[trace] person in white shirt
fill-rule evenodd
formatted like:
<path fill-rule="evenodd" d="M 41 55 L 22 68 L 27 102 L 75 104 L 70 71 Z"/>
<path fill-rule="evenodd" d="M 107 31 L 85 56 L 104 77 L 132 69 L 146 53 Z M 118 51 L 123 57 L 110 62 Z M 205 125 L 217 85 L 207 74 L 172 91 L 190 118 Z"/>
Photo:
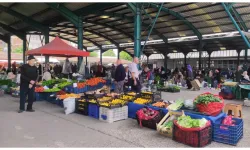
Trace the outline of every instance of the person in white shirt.
<path fill-rule="evenodd" d="M 45 81 L 51 80 L 51 73 L 47 70 L 43 75 L 42 80 L 46 80 Z"/>
<path fill-rule="evenodd" d="M 133 62 L 129 64 L 129 72 L 131 73 L 130 78 L 131 81 L 130 86 L 133 88 L 131 89 L 137 93 L 139 93 L 141 90 L 141 85 L 139 81 L 139 71 L 137 65 L 139 62 L 139 61 L 138 57 L 134 57 Z"/>

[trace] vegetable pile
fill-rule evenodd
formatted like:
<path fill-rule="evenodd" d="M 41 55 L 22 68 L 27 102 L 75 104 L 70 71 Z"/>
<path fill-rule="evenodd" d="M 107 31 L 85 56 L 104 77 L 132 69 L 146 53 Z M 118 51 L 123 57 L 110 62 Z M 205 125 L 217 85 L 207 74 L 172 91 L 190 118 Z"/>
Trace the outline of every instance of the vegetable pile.
<path fill-rule="evenodd" d="M 164 127 L 168 129 L 172 129 L 173 127 L 173 120 L 170 120 L 166 122 L 163 124 L 163 128 Z"/>
<path fill-rule="evenodd" d="M 207 104 L 211 102 L 222 102 L 220 98 L 213 95 L 214 94 L 209 93 L 205 93 L 200 95 L 195 99 L 194 104 Z"/>
<path fill-rule="evenodd" d="M 200 119 L 193 119 L 189 116 L 181 116 L 176 120 L 178 120 L 177 123 L 178 124 L 183 127 L 188 128 L 195 128 L 200 127 L 200 128 L 205 126 L 207 122 L 208 121 L 204 118 Z"/>
<path fill-rule="evenodd" d="M 167 108 L 168 106 L 168 104 L 164 102 L 157 102 L 151 105 L 153 106 L 163 108 Z"/>
<path fill-rule="evenodd" d="M 178 100 L 174 103 L 168 106 L 168 109 L 173 110 L 178 110 L 184 105 L 184 101 L 180 99 Z"/>

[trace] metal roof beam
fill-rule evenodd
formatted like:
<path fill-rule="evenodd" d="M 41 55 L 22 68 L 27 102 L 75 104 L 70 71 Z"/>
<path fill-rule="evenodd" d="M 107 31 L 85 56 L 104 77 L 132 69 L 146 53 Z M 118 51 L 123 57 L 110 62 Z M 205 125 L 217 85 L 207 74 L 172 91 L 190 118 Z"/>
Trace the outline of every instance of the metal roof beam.
<path fill-rule="evenodd" d="M 25 38 L 24 37 L 24 34 L 9 26 L 2 23 L 0 23 L 0 27 L 1 27 L 5 30 L 9 32 L 10 32 L 10 33 L 15 35 L 21 39 Z"/>
<path fill-rule="evenodd" d="M 0 35 L 0 40 L 5 41 L 3 42 L 8 43 L 8 37 L 4 35 Z"/>
<path fill-rule="evenodd" d="M 85 37 L 83 37 L 83 39 L 89 41 L 90 42 L 101 49 L 103 47 L 101 45 L 92 40 Z M 49 31 L 56 32 L 66 34 L 74 36 L 76 36 L 76 35 L 65 31 L 55 30 L 51 30 Z"/>
<path fill-rule="evenodd" d="M 83 8 L 77 9 L 79 10 L 74 11 L 75 14 L 85 16 L 95 12 L 98 10 L 103 9 L 107 9 L 105 8 L 111 7 L 115 5 L 119 5 L 116 3 L 98 3 L 94 4 L 87 6 Z"/>
<path fill-rule="evenodd" d="M 248 28 L 245 23 L 241 16 L 233 6 L 234 3 L 231 3 L 231 6 L 229 3 L 228 6 L 229 10 L 234 13 L 235 16 L 238 21 L 238 22 L 241 26 L 245 32 L 248 32 Z"/>
<path fill-rule="evenodd" d="M 176 12 L 169 9 L 165 7 L 163 7 L 162 10 L 163 11 L 170 14 L 175 17 L 179 19 L 184 21 L 185 24 L 193 31 L 196 36 L 197 34 L 197 36 L 201 41 L 202 39 L 202 35 L 195 26 L 184 17 L 179 13 Z M 157 9 L 161 6 L 154 4 L 150 3 L 150 6 L 154 7 L 152 8 L 157 8 Z"/>
<path fill-rule="evenodd" d="M 10 9 L 7 7 L 0 5 L 0 10 L 1 10 L 9 14 L 18 18 L 22 20 L 26 23 L 32 26 L 38 30 L 44 33 L 46 33 L 48 31 L 48 27 L 47 27 L 36 21 L 31 18 L 24 15 L 11 9 Z"/>
<path fill-rule="evenodd" d="M 69 9 L 62 4 L 56 3 L 47 3 L 47 5 L 58 12 L 64 17 L 67 19 L 77 27 L 78 27 L 78 16 Z"/>

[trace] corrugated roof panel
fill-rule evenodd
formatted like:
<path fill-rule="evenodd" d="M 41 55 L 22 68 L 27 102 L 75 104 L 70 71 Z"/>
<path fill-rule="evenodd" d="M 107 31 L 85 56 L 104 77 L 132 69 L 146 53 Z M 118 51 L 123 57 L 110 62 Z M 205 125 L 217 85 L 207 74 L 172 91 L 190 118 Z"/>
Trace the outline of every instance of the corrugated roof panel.
<path fill-rule="evenodd" d="M 67 8 L 73 11 L 87 6 L 92 4 L 90 3 L 77 3 L 73 2 L 75 3 L 68 3 L 64 4 Z"/>
<path fill-rule="evenodd" d="M 38 3 L 22 3 L 17 5 L 16 5 L 13 7 L 11 9 L 17 12 L 26 16 L 31 16 L 31 15 L 41 11 L 49 7 L 48 6 L 48 5 L 44 3 L 39 3 L 39 8 L 37 4 Z"/>
<path fill-rule="evenodd" d="M 113 12 L 122 8 L 127 8 L 126 4 L 122 4 L 122 5 L 112 8 L 105 10 L 105 12 Z"/>
<path fill-rule="evenodd" d="M 239 14 L 243 14 L 250 13 L 250 6 L 246 7 L 240 8 L 236 8 L 236 10 Z"/>
<path fill-rule="evenodd" d="M 8 25 L 16 21 L 19 21 L 19 18 L 13 16 L 7 13 L 3 12 L 0 13 L 1 22 L 7 25 Z"/>

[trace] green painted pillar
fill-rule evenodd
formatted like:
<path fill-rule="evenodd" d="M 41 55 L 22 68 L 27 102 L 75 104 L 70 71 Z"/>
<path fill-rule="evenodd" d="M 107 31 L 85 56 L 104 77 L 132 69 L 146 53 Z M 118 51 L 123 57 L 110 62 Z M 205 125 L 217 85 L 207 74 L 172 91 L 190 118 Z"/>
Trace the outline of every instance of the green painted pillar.
<path fill-rule="evenodd" d="M 237 50 L 238 57 L 237 58 L 237 67 L 236 70 L 240 64 L 240 54 L 241 50 Z"/>
<path fill-rule="evenodd" d="M 248 49 L 245 50 L 244 62 L 247 63 L 248 51 Z"/>
<path fill-rule="evenodd" d="M 187 65 L 187 53 L 184 53 L 184 64 L 186 68 Z"/>
<path fill-rule="evenodd" d="M 100 49 L 100 62 L 102 65 L 102 55 L 103 51 L 104 50 Z"/>
<path fill-rule="evenodd" d="M 167 57 L 168 53 L 165 53 L 164 58 L 164 68 L 167 69 L 168 65 L 167 66 L 167 61 L 168 55 Z"/>
<path fill-rule="evenodd" d="M 78 49 L 83 50 L 83 20 L 82 16 L 79 16 L 78 19 Z M 78 68 L 79 70 L 82 63 L 83 57 L 78 57 Z"/>
<path fill-rule="evenodd" d="M 23 39 L 23 62 L 25 65 L 26 61 L 26 55 L 25 55 L 27 48 L 27 43 L 26 34 L 24 34 Z"/>
<path fill-rule="evenodd" d="M 208 55 L 209 55 L 208 58 L 208 67 L 210 70 L 211 64 L 211 52 L 209 52 Z"/>
<path fill-rule="evenodd" d="M 45 31 L 47 32 L 44 32 L 45 40 L 45 44 L 48 44 L 49 42 L 49 31 Z M 45 63 L 49 63 L 49 56 L 45 56 Z"/>
<path fill-rule="evenodd" d="M 8 69 L 11 69 L 11 36 L 9 36 L 8 39 Z"/>
<path fill-rule="evenodd" d="M 138 3 L 136 3 L 136 16 L 134 18 L 134 55 L 139 58 L 140 58 L 141 54 L 140 56 L 141 50 L 141 13 L 140 4 Z"/>
<path fill-rule="evenodd" d="M 117 54 L 117 59 L 120 59 L 120 52 L 121 52 L 119 48 Z"/>

